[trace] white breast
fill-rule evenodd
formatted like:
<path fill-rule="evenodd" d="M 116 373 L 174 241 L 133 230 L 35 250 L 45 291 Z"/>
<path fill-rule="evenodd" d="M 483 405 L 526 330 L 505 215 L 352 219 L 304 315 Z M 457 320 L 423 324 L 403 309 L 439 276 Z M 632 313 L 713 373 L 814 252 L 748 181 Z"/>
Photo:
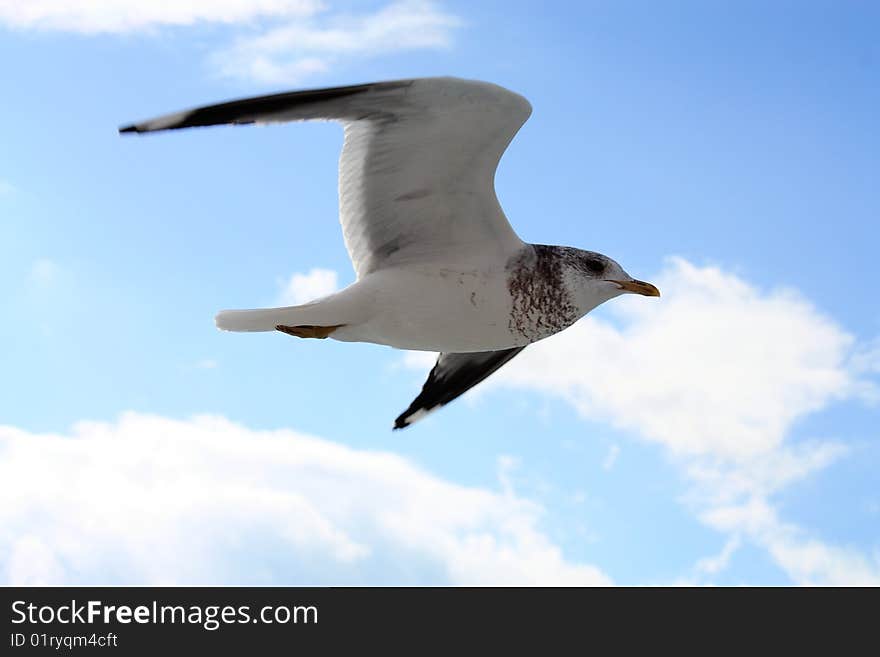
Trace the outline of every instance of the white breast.
<path fill-rule="evenodd" d="M 511 298 L 507 288 L 507 276 L 503 266 L 479 270 L 459 266 L 439 267 L 405 267 L 381 270 L 368 275 L 358 282 L 359 293 L 370 300 L 371 316 L 357 326 L 340 328 L 332 337 L 345 341 L 362 341 L 388 345 L 403 349 L 451 352 L 468 352 L 504 349 L 529 343 L 511 332 Z"/>

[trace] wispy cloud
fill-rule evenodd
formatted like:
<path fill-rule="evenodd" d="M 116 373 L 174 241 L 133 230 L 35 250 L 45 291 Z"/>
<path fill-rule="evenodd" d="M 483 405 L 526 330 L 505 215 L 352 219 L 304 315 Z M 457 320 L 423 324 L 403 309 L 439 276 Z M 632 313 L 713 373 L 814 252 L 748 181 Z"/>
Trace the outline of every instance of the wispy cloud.
<path fill-rule="evenodd" d="M 7 180 L 3 179 L 0 179 L 0 196 L 10 195 L 16 190 L 13 184 Z"/>
<path fill-rule="evenodd" d="M 127 413 L 116 423 L 80 422 L 67 435 L 39 434 L 0 425 L 0 552 L 4 557 L 0 579 L 9 584 L 145 583 L 402 584 L 608 584 L 609 578 L 592 565 L 567 561 L 559 549 L 538 527 L 542 511 L 537 505 L 516 495 L 508 481 L 499 491 L 458 485 L 439 478 L 391 453 L 358 450 L 290 430 L 257 431 L 216 416 L 182 420 Z"/>
<path fill-rule="evenodd" d="M 323 14 L 304 20 L 293 21 L 258 35 L 239 38 L 230 48 L 216 54 L 213 59 L 222 75 L 256 80 L 267 83 L 290 83 L 313 73 L 324 72 L 347 57 L 369 57 L 388 53 L 424 49 L 442 49 L 450 46 L 454 29 L 462 25 L 459 18 L 441 9 L 434 3 L 421 0 L 405 0 L 392 3 L 371 14 Z"/>
<path fill-rule="evenodd" d="M 695 566 L 695 570 L 702 574 L 709 575 L 714 575 L 722 571 L 727 568 L 733 554 L 739 549 L 741 542 L 739 535 L 733 534 L 725 543 L 720 552 L 716 555 L 700 559 Z"/>
<path fill-rule="evenodd" d="M 602 463 L 602 468 L 607 471 L 612 469 L 616 463 L 620 453 L 620 447 L 615 444 L 610 446 Z"/>
<path fill-rule="evenodd" d="M 270 84 L 297 84 L 305 78 L 344 64 L 348 60 L 423 49 L 444 49 L 451 45 L 453 33 L 463 21 L 430 0 L 397 0 L 377 9 L 354 12 L 339 9 L 336 5 L 318 0 L 181 0 L 171 3 L 147 2 L 140 0 L 0 0 L 0 23 L 18 29 L 70 32 L 93 35 L 152 31 L 169 27 L 190 27 L 202 24 L 222 24 L 235 28 L 231 43 L 221 46 L 210 55 L 210 61 L 220 75 Z"/>
<path fill-rule="evenodd" d="M 319 268 L 313 268 L 307 273 L 295 273 L 287 280 L 282 283 L 277 303 L 281 306 L 298 305 L 306 303 L 334 293 L 338 288 L 338 273 L 332 270 Z"/>
<path fill-rule="evenodd" d="M 865 554 L 855 549 L 830 544 L 812 537 L 800 527 L 782 520 L 769 500 L 758 495 L 726 507 L 709 508 L 701 517 L 707 525 L 720 531 L 732 533 L 745 532 L 752 542 L 766 550 L 778 565 L 795 583 L 803 585 L 865 585 L 880 586 L 880 557 L 876 554 Z"/>
<path fill-rule="evenodd" d="M 0 5 L 0 22 L 16 28 L 61 31 L 87 34 L 106 33 L 125 33 L 165 26 L 189 26 L 199 23 L 218 23 L 227 24 L 246 23 L 263 18 L 284 18 L 309 16 L 322 9 L 323 3 L 318 0 L 178 0 L 172 2 L 145 2 L 141 0 L 1 0 Z"/>

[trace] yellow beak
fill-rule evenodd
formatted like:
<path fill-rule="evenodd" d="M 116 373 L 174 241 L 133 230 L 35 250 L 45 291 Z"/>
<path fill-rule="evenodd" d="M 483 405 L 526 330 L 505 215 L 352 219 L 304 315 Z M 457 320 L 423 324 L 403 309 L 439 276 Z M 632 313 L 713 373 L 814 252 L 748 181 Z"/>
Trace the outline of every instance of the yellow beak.
<path fill-rule="evenodd" d="M 646 296 L 659 297 L 661 296 L 659 289 L 655 286 L 653 284 L 637 280 L 619 281 L 621 280 L 612 280 L 608 282 L 612 282 L 620 286 L 620 288 L 626 291 Z"/>

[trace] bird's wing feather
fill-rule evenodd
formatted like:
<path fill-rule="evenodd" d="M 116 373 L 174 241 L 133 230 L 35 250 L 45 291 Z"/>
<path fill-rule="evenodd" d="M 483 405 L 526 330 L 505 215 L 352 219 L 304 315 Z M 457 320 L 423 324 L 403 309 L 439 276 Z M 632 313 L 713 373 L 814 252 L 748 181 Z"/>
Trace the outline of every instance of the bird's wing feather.
<path fill-rule="evenodd" d="M 485 379 L 522 351 L 526 347 L 518 347 L 504 350 L 466 353 L 441 353 L 419 395 L 395 421 L 394 428 L 399 429 L 407 427 L 434 410 L 445 405 Z"/>
<path fill-rule="evenodd" d="M 468 262 L 476 258 L 505 258 L 523 246 L 499 207 L 494 190 L 494 173 L 503 151 L 532 111 L 527 100 L 494 84 L 450 78 L 424 78 L 284 93 L 223 103 L 168 115 L 122 128 L 121 132 L 146 132 L 221 124 L 268 123 L 320 119 L 341 121 L 345 127 L 345 141 L 340 162 L 340 214 L 346 245 L 359 278 L 374 270 L 415 262 Z"/>

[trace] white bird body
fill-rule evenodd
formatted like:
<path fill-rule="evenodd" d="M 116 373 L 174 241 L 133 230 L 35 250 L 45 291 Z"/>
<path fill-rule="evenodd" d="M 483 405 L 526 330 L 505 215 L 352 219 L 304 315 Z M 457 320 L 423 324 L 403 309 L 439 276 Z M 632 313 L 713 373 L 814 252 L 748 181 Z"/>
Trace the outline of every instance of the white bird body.
<path fill-rule="evenodd" d="M 508 325 L 510 306 L 503 266 L 487 269 L 409 265 L 373 272 L 339 292 L 303 305 L 283 308 L 221 312 L 216 319 L 219 329 L 238 331 L 275 331 L 278 325 L 340 326 L 329 337 L 340 341 L 377 343 L 403 349 L 434 351 L 483 351 L 514 346 Z"/>
<path fill-rule="evenodd" d="M 123 128 L 122 132 L 145 132 L 230 123 L 267 123 L 327 119 L 343 122 L 345 135 L 339 169 L 340 222 L 358 280 L 340 292 L 303 305 L 281 308 L 221 311 L 216 318 L 218 328 L 233 331 L 280 331 L 297 336 L 382 344 L 398 348 L 442 352 L 419 397 L 395 422 L 395 429 L 406 426 L 480 382 L 531 343 L 561 331 L 601 303 L 626 291 L 658 297 L 656 287 L 631 278 L 614 260 L 593 252 L 524 243 L 512 229 L 494 194 L 494 174 L 504 150 L 532 111 L 525 98 L 494 84 L 450 78 L 426 78 L 284 93 L 223 103 L 169 115 Z"/>
<path fill-rule="evenodd" d="M 456 264 L 404 265 L 372 272 L 339 292 L 303 305 L 259 310 L 225 311 L 218 314 L 216 321 L 219 329 L 235 331 L 274 331 L 278 325 L 340 326 L 327 337 L 341 341 L 376 343 L 402 349 L 461 353 L 488 351 L 521 347 L 558 332 L 607 298 L 597 294 L 581 299 L 577 309 L 563 325 L 546 323 L 538 312 L 525 315 L 519 331 L 513 323 L 514 305 L 510 290 L 511 261 L 516 262 L 516 254 L 507 260 L 470 265 Z M 576 286 L 569 282 L 562 282 L 574 294 Z M 532 249 L 531 245 L 524 245 L 523 250 Z"/>
<path fill-rule="evenodd" d="M 493 267 L 431 266 L 407 265 L 397 269 L 377 271 L 368 275 L 337 295 L 349 295 L 368 302 L 363 321 L 342 326 L 329 337 L 344 341 L 379 343 L 402 349 L 449 352 L 469 352 L 502 349 L 521 345 L 513 343 L 508 324 L 511 311 L 503 262 Z"/>

